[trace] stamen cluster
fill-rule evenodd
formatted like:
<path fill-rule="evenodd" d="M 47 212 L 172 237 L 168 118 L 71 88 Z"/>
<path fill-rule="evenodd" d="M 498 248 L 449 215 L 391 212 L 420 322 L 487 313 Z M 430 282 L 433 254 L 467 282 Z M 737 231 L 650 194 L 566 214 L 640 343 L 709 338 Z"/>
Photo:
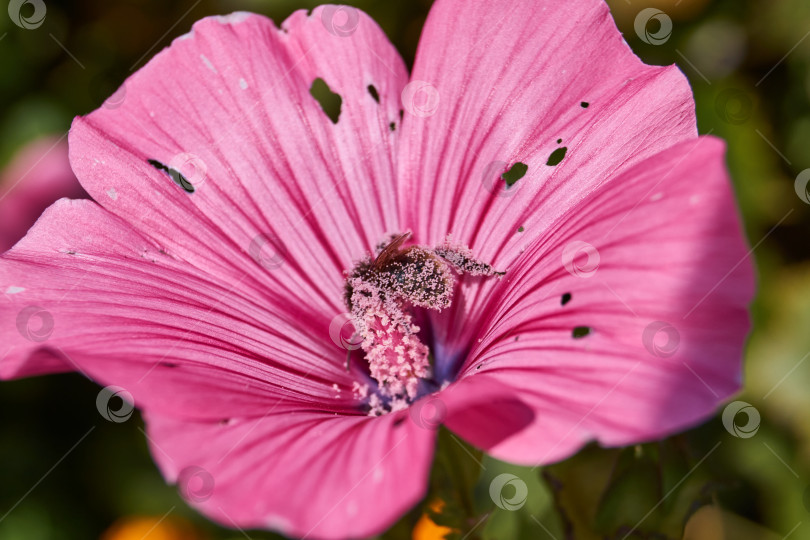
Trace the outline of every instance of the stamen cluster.
<path fill-rule="evenodd" d="M 409 308 L 418 307 L 440 311 L 451 305 L 454 287 L 456 281 L 452 269 L 474 275 L 499 275 L 487 264 L 473 259 L 470 249 L 446 244 L 434 250 L 418 246 L 401 247 L 411 234 L 407 233 L 390 238 L 390 242 L 379 245 L 374 259 L 368 256 L 359 262 L 346 278 L 346 300 L 356 332 L 362 338 L 361 347 L 365 353 L 371 376 L 377 381 L 379 391 L 368 396 L 371 416 L 405 408 L 417 397 L 420 380 L 432 377 L 428 347 L 417 337 L 420 329 L 413 321 Z M 361 396 L 368 395 L 365 388 Z"/>

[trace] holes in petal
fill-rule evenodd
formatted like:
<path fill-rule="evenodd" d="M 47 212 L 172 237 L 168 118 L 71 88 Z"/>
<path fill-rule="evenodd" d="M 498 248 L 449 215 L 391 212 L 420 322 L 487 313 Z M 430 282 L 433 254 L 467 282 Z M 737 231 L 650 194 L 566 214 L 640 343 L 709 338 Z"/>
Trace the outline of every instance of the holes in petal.
<path fill-rule="evenodd" d="M 567 151 L 567 147 L 561 147 L 553 151 L 549 157 L 547 163 L 548 166 L 555 166 L 559 164 L 563 160 L 565 156 Z"/>
<path fill-rule="evenodd" d="M 583 108 L 588 108 L 590 104 L 591 103 L 587 102 L 584 101 L 580 103 L 580 106 Z"/>
<path fill-rule="evenodd" d="M 156 169 L 165 172 L 174 182 L 188 193 L 193 193 L 195 190 L 194 186 L 178 171 L 154 159 L 147 159 L 148 163 Z"/>
<path fill-rule="evenodd" d="M 520 233 L 524 232 L 524 230 L 525 230 L 523 226 L 519 226 L 518 231 Z"/>
<path fill-rule="evenodd" d="M 572 298 L 572 297 L 571 293 L 567 292 L 562 295 L 561 301 L 561 305 L 566 305 Z"/>
<path fill-rule="evenodd" d="M 391 123 L 390 121 L 389 128 L 392 133 L 393 132 L 396 130 L 396 123 L 392 121 Z"/>
<path fill-rule="evenodd" d="M 341 112 L 342 100 L 340 95 L 333 92 L 324 80 L 320 78 L 316 78 L 313 82 L 310 89 L 310 93 L 315 100 L 319 103 L 324 112 L 334 124 L 337 124 Z"/>
<path fill-rule="evenodd" d="M 519 180 L 524 177 L 529 167 L 524 163 L 520 162 L 516 162 L 512 167 L 501 175 L 501 177 L 506 183 L 507 187 L 511 187 L 513 185 Z"/>
<path fill-rule="evenodd" d="M 572 334 L 573 339 L 579 339 L 583 338 L 591 333 L 592 329 L 586 326 L 578 326 L 573 329 Z"/>
<path fill-rule="evenodd" d="M 376 103 L 380 103 L 380 97 L 378 92 L 375 86 L 373 85 L 368 85 L 367 89 L 372 98 L 374 99 Z"/>

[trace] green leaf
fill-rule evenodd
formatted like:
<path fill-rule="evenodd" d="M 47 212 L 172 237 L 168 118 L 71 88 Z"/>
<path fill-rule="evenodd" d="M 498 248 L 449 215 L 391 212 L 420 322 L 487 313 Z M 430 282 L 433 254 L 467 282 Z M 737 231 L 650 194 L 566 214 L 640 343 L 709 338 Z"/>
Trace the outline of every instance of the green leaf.
<path fill-rule="evenodd" d="M 706 501 L 709 495 L 705 479 L 699 470 L 694 470 L 679 440 L 675 438 L 655 443 L 619 449 L 601 449 L 594 445 L 587 447 L 577 455 L 564 462 L 548 467 L 542 475 L 552 488 L 557 509 L 564 523 L 566 534 L 578 539 L 621 538 L 631 533 L 631 538 L 656 539 L 681 539 L 685 521 L 695 504 Z"/>
<path fill-rule="evenodd" d="M 484 508 L 491 514 L 482 531 L 482 538 L 496 540 L 507 538 L 518 540 L 533 540 L 540 538 L 563 538 L 563 530 L 555 509 L 553 496 L 547 485 L 539 478 L 539 468 L 525 467 L 506 463 L 485 455 L 483 464 L 486 468 L 475 491 L 476 500 L 479 507 Z M 514 486 L 504 486 L 499 494 L 496 486 L 495 490 L 496 496 L 500 494 L 508 501 L 513 501 L 519 503 L 500 508 L 493 499 L 493 480 L 504 474 L 511 475 L 526 484 L 525 501 L 516 500 L 517 491 Z"/>
<path fill-rule="evenodd" d="M 482 518 L 476 507 L 473 492 L 483 470 L 482 453 L 442 427 L 439 431 L 437 448 L 429 484 L 429 492 L 423 504 L 423 511 L 427 513 L 436 524 L 452 528 L 460 532 L 460 537 L 470 532 Z M 434 500 L 440 500 L 444 503 L 439 513 L 429 508 Z M 468 539 L 478 538 L 471 534 Z M 453 534 L 446 537 L 453 538 Z"/>

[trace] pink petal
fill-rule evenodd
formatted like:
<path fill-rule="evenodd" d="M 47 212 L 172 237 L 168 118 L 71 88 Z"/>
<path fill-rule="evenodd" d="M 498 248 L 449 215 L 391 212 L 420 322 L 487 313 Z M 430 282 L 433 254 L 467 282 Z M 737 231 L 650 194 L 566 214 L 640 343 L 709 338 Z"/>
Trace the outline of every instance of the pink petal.
<path fill-rule="evenodd" d="M 129 80 L 124 104 L 76 120 L 71 133 L 71 161 L 89 192 L 103 205 L 62 201 L 52 207 L 23 241 L 0 260 L 0 287 L 14 292 L 0 306 L 0 342 L 10 345 L 0 363 L 0 376 L 5 378 L 73 367 L 104 384 L 123 386 L 146 415 L 155 458 L 169 480 L 198 481 L 202 466 L 216 483 L 211 501 L 197 500 L 205 513 L 229 526 L 282 528 L 286 533 L 325 537 L 367 536 L 381 531 L 424 495 L 435 432 L 408 420 L 407 411 L 376 419 L 359 415 L 351 385 L 364 375 L 344 369 L 345 353 L 329 339 L 330 322 L 342 307 L 343 270 L 390 232 L 398 230 L 392 147 L 398 135 L 388 124 L 398 120 L 398 98 L 407 76 L 401 61 L 375 24 L 358 12 L 354 31 L 341 22 L 328 26 L 334 8 L 319 8 L 309 17 L 297 12 L 279 32 L 268 20 L 250 14 L 205 20 Z M 315 77 L 321 77 L 344 98 L 339 123 L 333 125 L 308 92 Z M 166 174 L 147 163 L 151 158 L 173 168 L 177 157 L 191 155 L 205 176 L 191 177 L 194 193 L 187 193 Z M 66 362 L 61 366 L 41 363 L 42 350 L 55 350 Z M 280 256 L 255 256 L 256 238 Z M 48 329 L 35 325 L 41 316 L 53 325 Z M 379 105 L 367 86 L 374 85 Z"/>
<path fill-rule="evenodd" d="M 351 390 L 355 377 L 343 368 L 344 354 L 327 338 L 328 334 L 268 308 L 262 298 L 252 297 L 162 252 L 158 245 L 91 201 L 62 200 L 47 210 L 27 236 L 0 259 L 0 291 L 5 292 L 0 303 L 0 378 L 10 378 L 74 368 L 104 384 L 116 384 L 131 392 L 138 406 L 147 410 L 168 410 L 179 417 L 216 419 L 265 413 L 270 406 L 279 411 L 316 405 L 323 411 L 355 411 Z M 42 359 L 41 350 L 55 351 L 68 363 L 60 365 Z M 332 384 L 343 390 L 338 399 Z"/>
<path fill-rule="evenodd" d="M 602 183 L 644 159 L 696 134 L 694 106 L 688 82 L 678 68 L 646 66 L 632 53 L 615 26 L 606 4 L 601 0 L 562 2 L 544 0 L 465 2 L 458 0 L 437 0 L 424 28 L 411 80 L 416 105 L 404 94 L 405 117 L 399 159 L 402 224 L 414 230 L 415 241 L 435 246 L 451 233 L 457 242 L 468 245 L 479 258 L 507 271 L 526 246 Z M 481 316 L 476 307 L 492 292 L 492 280 L 479 280 L 467 290 L 465 322 Z M 474 337 L 461 326 L 437 330 L 449 350 L 456 352 Z M 518 161 L 529 166 L 525 176 L 507 189 L 499 176 Z M 546 165 L 552 152 L 566 146 L 565 158 L 556 166 Z M 439 328 L 450 324 L 452 312 L 432 319 Z"/>
<path fill-rule="evenodd" d="M 44 137 L 35 140 L 23 147 L 16 155 L 0 176 L 0 253 L 10 249 L 25 233 L 48 206 L 61 197 L 79 198 L 86 196 L 69 166 L 67 140 L 54 137 Z"/>
<path fill-rule="evenodd" d="M 479 377 L 514 388 L 515 396 L 534 410 L 534 422 L 517 434 L 492 445 L 472 426 L 458 424 L 453 430 L 501 459 L 528 464 L 545 463 L 566 457 L 591 438 L 607 445 L 624 445 L 657 438 L 697 423 L 713 414 L 716 406 L 740 388 L 742 351 L 749 324 L 747 307 L 754 293 L 753 273 L 726 173 L 723 142 L 711 137 L 684 142 L 635 166 L 590 194 L 551 229 L 538 231 L 539 239 L 519 258 L 482 311 L 488 314 L 476 331 L 481 338 L 468 355 L 458 387 Z M 590 327 L 590 334 L 576 340 L 571 334 L 576 327 Z M 598 253 L 599 262 L 588 260 L 585 253 Z M 570 257 L 571 248 L 579 249 L 581 257 Z M 565 293 L 572 295 L 562 306 Z"/>
<path fill-rule="evenodd" d="M 440 421 L 451 430 L 458 432 L 482 448 L 492 448 L 515 436 L 534 423 L 535 417 L 535 410 L 525 403 L 515 392 L 513 384 L 502 384 L 492 378 L 480 376 L 476 377 L 469 376 L 464 379 L 451 385 L 436 395 L 425 398 L 414 405 L 412 414 L 424 424 Z"/>
<path fill-rule="evenodd" d="M 169 481 L 177 483 L 189 502 L 213 519 L 230 527 L 274 529 L 293 537 L 322 538 L 366 537 L 382 532 L 424 495 L 431 462 L 435 431 L 404 420 L 405 412 L 380 417 L 338 417 L 301 411 L 225 423 L 192 423 L 152 414 L 146 416 L 152 454 Z"/>
<path fill-rule="evenodd" d="M 324 7 L 311 13 L 296 12 L 278 29 L 265 17 L 243 13 L 204 19 L 126 81 L 126 98 L 119 108 L 103 108 L 75 121 L 70 136 L 72 164 L 85 188 L 103 206 L 139 229 L 169 254 L 265 300 L 269 309 L 283 312 L 304 305 L 314 313 L 330 314 L 322 328 L 326 334 L 331 317 L 345 310 L 342 299 L 343 271 L 381 240 L 386 232 L 398 230 L 394 183 L 393 146 L 399 134 L 389 129 L 389 122 L 398 119 L 398 96 L 408 77 L 402 61 L 376 23 L 357 10 L 354 31 L 344 36 L 328 25 Z M 337 124 L 333 124 L 309 92 L 315 78 L 321 78 L 344 99 Z M 195 191 L 187 194 L 165 171 L 148 164 L 149 159 L 185 172 Z M 373 84 L 380 97 L 379 105 L 366 87 Z M 345 21 L 336 23 L 346 34 Z"/>

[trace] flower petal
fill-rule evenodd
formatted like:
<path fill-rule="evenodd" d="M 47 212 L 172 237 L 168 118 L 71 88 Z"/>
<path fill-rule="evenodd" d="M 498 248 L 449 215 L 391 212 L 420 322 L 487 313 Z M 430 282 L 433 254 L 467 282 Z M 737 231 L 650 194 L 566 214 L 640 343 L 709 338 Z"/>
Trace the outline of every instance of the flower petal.
<path fill-rule="evenodd" d="M 314 538 L 345 538 L 366 537 L 382 532 L 425 494 L 436 432 L 406 420 L 407 412 L 379 417 L 336 417 L 320 413 L 297 412 L 225 423 L 192 423 L 152 414 L 146 415 L 152 453 L 168 481 L 177 483 L 188 501 L 210 517 L 229 527 L 275 529 L 288 536 Z"/>
<path fill-rule="evenodd" d="M 0 178 L 0 253 L 10 249 L 25 233 L 48 206 L 61 197 L 81 198 L 86 196 L 71 169 L 68 158 L 68 146 L 64 136 L 62 138 L 52 137 L 42 137 L 27 144 L 15 155 L 11 163 L 4 169 Z"/>
<path fill-rule="evenodd" d="M 427 404 L 420 401 L 415 405 L 413 414 L 431 417 L 423 411 L 428 407 L 439 412 L 433 415 L 451 430 L 461 433 L 482 448 L 492 448 L 518 434 L 533 423 L 535 415 L 534 409 L 525 403 L 519 395 L 515 395 L 513 385 L 502 384 L 492 378 L 470 376 L 451 385 L 437 395 L 426 398 Z M 435 400 L 437 404 L 430 404 Z"/>
<path fill-rule="evenodd" d="M 100 109 L 75 121 L 70 135 L 71 162 L 84 187 L 103 206 L 152 238 L 163 250 L 236 287 L 264 296 L 271 310 L 308 309 L 313 314 L 346 311 L 342 303 L 342 272 L 397 226 L 392 148 L 399 134 L 390 130 L 389 122 L 397 117 L 399 92 L 408 77 L 402 61 L 375 22 L 357 10 L 349 11 L 349 28 L 344 15 L 330 26 L 326 6 L 311 13 L 296 12 L 278 29 L 265 17 L 243 13 L 204 19 L 125 82 L 125 97 L 120 107 Z M 333 123 L 309 91 L 318 77 L 343 98 L 338 121 Z M 375 87 L 379 104 L 367 88 Z"/>
<path fill-rule="evenodd" d="M 474 345 L 460 376 L 472 379 L 483 377 L 514 388 L 515 396 L 536 411 L 534 420 L 523 432 L 491 446 L 467 426 L 453 426 L 457 433 L 502 459 L 529 464 L 552 462 L 571 454 L 587 440 L 596 439 L 605 445 L 623 445 L 658 438 L 691 425 L 713 414 L 717 405 L 740 388 L 742 351 L 749 324 L 747 307 L 754 293 L 753 273 L 733 199 L 723 158 L 724 144 L 716 138 L 703 138 L 685 142 L 639 164 L 594 192 L 553 229 L 540 232 L 540 239 L 526 251 L 482 310 L 488 315 L 476 331 L 482 339 Z"/>
<path fill-rule="evenodd" d="M 601 0 L 561 3 L 548 0 L 501 1 L 470 3 L 458 0 L 437 0 L 424 27 L 410 85 L 415 95 L 403 94 L 405 117 L 399 167 L 403 183 L 401 203 L 404 222 L 413 228 L 418 242 L 438 243 L 449 233 L 473 247 L 477 255 L 493 262 L 509 262 L 520 251 L 520 246 L 503 247 L 500 239 L 514 239 L 518 226 L 533 218 L 538 226 L 552 223 L 601 183 L 643 159 L 696 134 L 694 106 L 688 81 L 676 67 L 646 66 L 633 54 L 616 28 L 606 4 Z M 518 161 L 529 166 L 523 177 L 504 193 L 504 180 L 493 186 L 488 183 Z M 567 147 L 564 159 L 556 166 L 547 165 L 553 151 Z M 437 93 L 435 113 L 423 103 Z M 493 162 L 503 163 L 495 174 L 492 169 Z"/>
<path fill-rule="evenodd" d="M 399 149 L 400 201 L 403 226 L 413 229 L 415 241 L 434 246 L 451 233 L 456 242 L 470 247 L 478 258 L 506 272 L 525 248 L 600 185 L 636 163 L 696 134 L 694 106 L 688 81 L 676 67 L 646 66 L 632 53 L 615 26 L 606 3 L 599 0 L 560 3 L 549 0 L 498 1 L 469 3 L 458 0 L 437 0 L 426 23 L 408 91 L 402 93 L 405 112 L 402 143 Z M 430 315 L 439 340 L 450 356 L 461 354 L 460 347 L 473 337 L 456 323 L 463 319 L 465 325 L 481 316 L 478 308 L 493 291 L 493 280 L 466 280 L 464 314 L 457 314 L 461 301 L 440 316 Z"/>
<path fill-rule="evenodd" d="M 0 378 L 13 378 L 72 367 L 105 384 L 122 386 L 134 396 L 137 406 L 149 410 L 168 410 L 180 417 L 214 419 L 265 413 L 270 406 L 279 411 L 317 405 L 323 410 L 354 412 L 356 404 L 350 391 L 355 378 L 341 365 L 342 353 L 322 333 L 266 307 L 261 299 L 250 296 L 161 251 L 158 245 L 91 201 L 61 200 L 48 209 L 24 239 L 0 259 L 0 333 Z M 42 350 L 56 351 L 66 364 L 43 359 Z"/>

